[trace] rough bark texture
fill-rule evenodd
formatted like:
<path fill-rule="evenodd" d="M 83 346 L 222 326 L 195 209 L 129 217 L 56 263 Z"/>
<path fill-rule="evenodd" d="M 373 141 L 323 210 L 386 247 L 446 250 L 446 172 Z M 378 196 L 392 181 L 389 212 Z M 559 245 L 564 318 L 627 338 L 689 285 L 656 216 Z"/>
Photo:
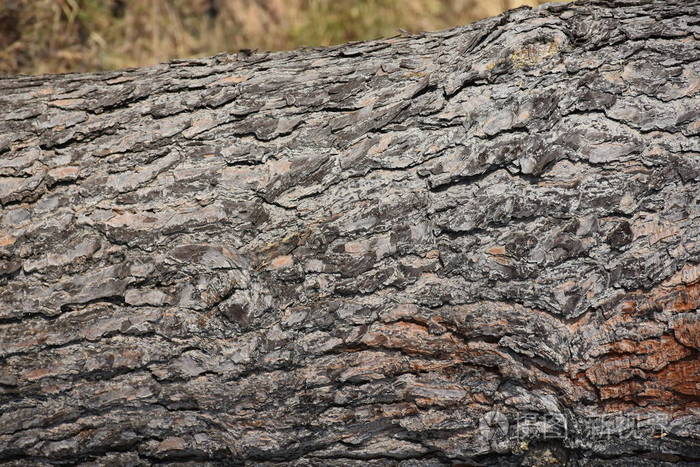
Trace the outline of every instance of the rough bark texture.
<path fill-rule="evenodd" d="M 105 465 L 168 463 L 336 465 L 545 464 L 596 465 L 692 464 L 700 458 L 700 10 L 698 0 L 589 2 L 518 11 L 446 32 L 286 53 L 242 53 L 112 73 L 0 79 L 0 460 L 15 465 L 54 463 Z"/>

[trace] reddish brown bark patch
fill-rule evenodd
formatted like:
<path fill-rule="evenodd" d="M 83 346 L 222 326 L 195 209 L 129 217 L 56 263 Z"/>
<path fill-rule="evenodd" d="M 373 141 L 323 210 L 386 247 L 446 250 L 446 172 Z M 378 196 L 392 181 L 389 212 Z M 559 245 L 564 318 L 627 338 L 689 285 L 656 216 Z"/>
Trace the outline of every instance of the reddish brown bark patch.
<path fill-rule="evenodd" d="M 598 387 L 601 401 L 614 400 L 640 406 L 656 406 L 674 410 L 688 404 L 700 406 L 700 361 L 698 352 L 684 346 L 669 335 L 665 335 L 658 339 L 650 339 L 639 342 L 624 340 L 610 345 L 611 355 L 587 370 L 586 375 L 593 384 Z"/>
<path fill-rule="evenodd" d="M 685 346 L 692 347 L 696 349 L 700 349 L 700 316 L 696 315 L 695 316 L 682 318 L 674 322 L 673 327 L 675 336 L 678 341 Z"/>

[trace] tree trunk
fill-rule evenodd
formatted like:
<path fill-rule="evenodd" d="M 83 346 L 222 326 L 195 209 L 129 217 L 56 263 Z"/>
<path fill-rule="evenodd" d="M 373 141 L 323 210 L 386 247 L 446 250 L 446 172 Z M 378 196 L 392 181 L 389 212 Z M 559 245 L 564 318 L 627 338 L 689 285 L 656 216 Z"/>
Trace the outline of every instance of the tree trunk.
<path fill-rule="evenodd" d="M 0 461 L 10 464 L 146 465 L 151 463 L 341 465 L 635 465 L 694 464 L 700 453 L 700 1 L 621 1 L 555 4 L 539 9 L 522 9 L 451 31 L 282 53 L 244 52 L 127 71 L 2 79 L 0 87 Z"/>

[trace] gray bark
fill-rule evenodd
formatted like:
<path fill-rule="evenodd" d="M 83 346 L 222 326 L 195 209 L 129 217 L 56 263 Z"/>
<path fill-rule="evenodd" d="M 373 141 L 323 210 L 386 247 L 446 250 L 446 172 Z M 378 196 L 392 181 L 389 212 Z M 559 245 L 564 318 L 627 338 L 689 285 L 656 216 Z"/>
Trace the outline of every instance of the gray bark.
<path fill-rule="evenodd" d="M 700 50 L 700 2 L 672 1 L 592 1 L 518 10 L 462 28 L 436 33 L 282 53 L 239 53 L 127 71 L 2 79 L 0 86 L 0 461 L 9 465 L 285 464 L 300 465 L 639 465 L 692 464 L 700 458 Z"/>

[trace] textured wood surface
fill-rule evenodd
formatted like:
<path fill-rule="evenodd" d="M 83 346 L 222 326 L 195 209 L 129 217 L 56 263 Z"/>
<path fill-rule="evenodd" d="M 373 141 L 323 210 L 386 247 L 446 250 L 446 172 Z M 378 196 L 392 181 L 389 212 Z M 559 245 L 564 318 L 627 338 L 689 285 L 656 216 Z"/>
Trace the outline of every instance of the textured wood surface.
<path fill-rule="evenodd" d="M 154 463 L 340 465 L 633 465 L 696 464 L 700 450 L 700 1 L 663 1 L 592 1 L 518 10 L 462 28 L 437 33 L 283 53 L 238 53 L 120 72 L 0 79 L 0 464 L 148 465 Z"/>

